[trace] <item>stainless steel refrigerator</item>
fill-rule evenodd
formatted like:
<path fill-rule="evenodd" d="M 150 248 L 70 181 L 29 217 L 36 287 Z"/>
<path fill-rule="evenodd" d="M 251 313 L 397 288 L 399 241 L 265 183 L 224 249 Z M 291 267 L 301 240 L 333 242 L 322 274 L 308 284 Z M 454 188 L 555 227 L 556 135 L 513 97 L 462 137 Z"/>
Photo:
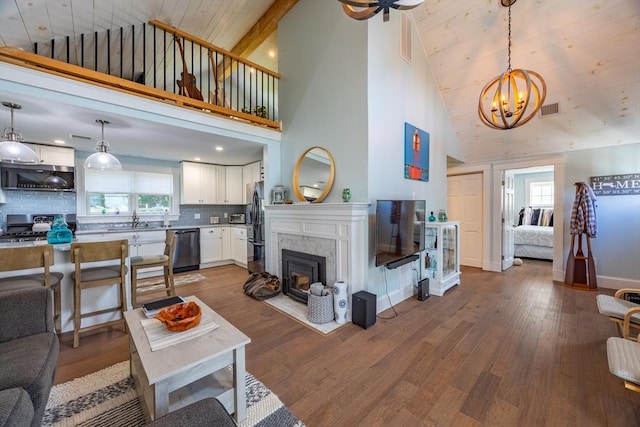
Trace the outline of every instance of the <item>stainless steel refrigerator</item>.
<path fill-rule="evenodd" d="M 265 235 L 264 226 L 264 182 L 260 181 L 247 184 L 247 199 L 249 202 L 247 206 L 246 218 L 249 225 L 248 230 L 247 242 L 248 246 L 247 251 L 248 259 L 247 268 L 250 273 L 260 272 L 264 271 L 264 239 Z"/>

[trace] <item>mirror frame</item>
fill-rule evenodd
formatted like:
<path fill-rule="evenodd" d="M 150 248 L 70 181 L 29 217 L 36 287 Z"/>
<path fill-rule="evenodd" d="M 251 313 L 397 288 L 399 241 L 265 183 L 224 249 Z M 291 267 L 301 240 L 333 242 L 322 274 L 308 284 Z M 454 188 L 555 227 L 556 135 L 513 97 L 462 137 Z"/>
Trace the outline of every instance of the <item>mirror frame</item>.
<path fill-rule="evenodd" d="M 322 193 L 314 200 L 309 203 L 319 203 L 325 199 L 331 191 L 335 175 L 335 163 L 332 155 L 328 149 L 318 146 L 313 146 L 305 151 L 299 158 L 294 168 L 293 177 L 293 191 L 298 201 L 307 201 L 300 189 L 299 176 L 300 169 L 305 158 L 313 149 L 320 149 L 327 153 L 330 164 L 330 172 L 328 180 Z"/>

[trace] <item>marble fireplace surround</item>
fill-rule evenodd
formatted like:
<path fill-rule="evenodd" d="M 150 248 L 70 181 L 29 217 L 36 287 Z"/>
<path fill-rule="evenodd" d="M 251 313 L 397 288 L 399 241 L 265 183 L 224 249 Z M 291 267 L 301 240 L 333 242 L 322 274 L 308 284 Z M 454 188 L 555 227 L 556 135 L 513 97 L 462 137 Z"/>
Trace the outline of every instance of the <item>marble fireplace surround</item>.
<path fill-rule="evenodd" d="M 326 257 L 326 285 L 332 285 L 336 281 L 343 281 L 347 283 L 349 296 L 358 291 L 365 290 L 365 277 L 368 266 L 368 203 L 325 203 L 309 204 L 271 205 L 265 206 L 265 242 L 266 270 L 282 278 L 282 248 Z M 349 298 L 349 308 L 351 305 L 351 298 Z"/>

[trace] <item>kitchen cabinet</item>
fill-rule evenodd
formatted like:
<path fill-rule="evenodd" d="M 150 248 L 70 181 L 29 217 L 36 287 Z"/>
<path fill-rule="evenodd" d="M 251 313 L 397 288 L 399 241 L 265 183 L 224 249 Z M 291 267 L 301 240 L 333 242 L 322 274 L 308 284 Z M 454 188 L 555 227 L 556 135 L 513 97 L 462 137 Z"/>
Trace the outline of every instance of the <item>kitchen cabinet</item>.
<path fill-rule="evenodd" d="M 242 166 L 216 166 L 217 191 L 218 195 L 218 204 L 234 204 L 236 205 L 243 204 L 242 177 Z"/>
<path fill-rule="evenodd" d="M 231 250 L 232 258 L 234 262 L 246 268 L 247 262 L 247 231 L 245 227 L 233 227 L 232 229 Z"/>
<path fill-rule="evenodd" d="M 58 147 L 46 145 L 34 144 L 25 144 L 35 151 L 39 159 L 41 164 L 74 167 L 74 149 L 70 148 Z"/>
<path fill-rule="evenodd" d="M 217 187 L 216 183 L 217 173 L 217 166 L 208 164 L 189 162 L 182 162 L 181 199 L 182 204 L 217 204 Z"/>
<path fill-rule="evenodd" d="M 258 182 L 263 180 L 262 162 L 256 162 L 249 164 L 242 167 L 242 204 L 246 204 L 250 203 L 250 200 L 247 200 L 248 195 L 246 193 L 247 184 Z"/>
<path fill-rule="evenodd" d="M 200 246 L 201 268 L 220 265 L 231 259 L 231 248 L 230 231 L 231 227 L 223 226 L 215 227 L 202 227 L 200 230 Z"/>
<path fill-rule="evenodd" d="M 430 222 L 425 224 L 425 250 L 422 254 L 422 278 L 429 278 L 429 293 L 438 296 L 442 296 L 446 290 L 460 283 L 459 244 L 459 221 L 451 221 L 449 222 Z"/>

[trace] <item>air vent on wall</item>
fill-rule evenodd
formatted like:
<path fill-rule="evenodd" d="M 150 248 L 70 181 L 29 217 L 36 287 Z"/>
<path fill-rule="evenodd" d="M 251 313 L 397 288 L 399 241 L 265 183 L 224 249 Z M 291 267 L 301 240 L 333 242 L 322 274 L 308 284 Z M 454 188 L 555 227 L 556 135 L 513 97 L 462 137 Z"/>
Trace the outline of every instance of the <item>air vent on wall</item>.
<path fill-rule="evenodd" d="M 552 104 L 544 105 L 541 107 L 540 112 L 541 117 L 544 117 L 550 115 L 558 114 L 559 112 L 559 105 L 557 102 Z"/>
<path fill-rule="evenodd" d="M 404 13 L 402 14 L 401 29 L 401 56 L 407 63 L 412 64 L 412 23 L 407 15 Z"/>
<path fill-rule="evenodd" d="M 74 134 L 70 134 L 70 137 L 73 139 L 82 140 L 86 140 L 90 141 L 91 139 L 91 137 L 80 135 Z"/>

